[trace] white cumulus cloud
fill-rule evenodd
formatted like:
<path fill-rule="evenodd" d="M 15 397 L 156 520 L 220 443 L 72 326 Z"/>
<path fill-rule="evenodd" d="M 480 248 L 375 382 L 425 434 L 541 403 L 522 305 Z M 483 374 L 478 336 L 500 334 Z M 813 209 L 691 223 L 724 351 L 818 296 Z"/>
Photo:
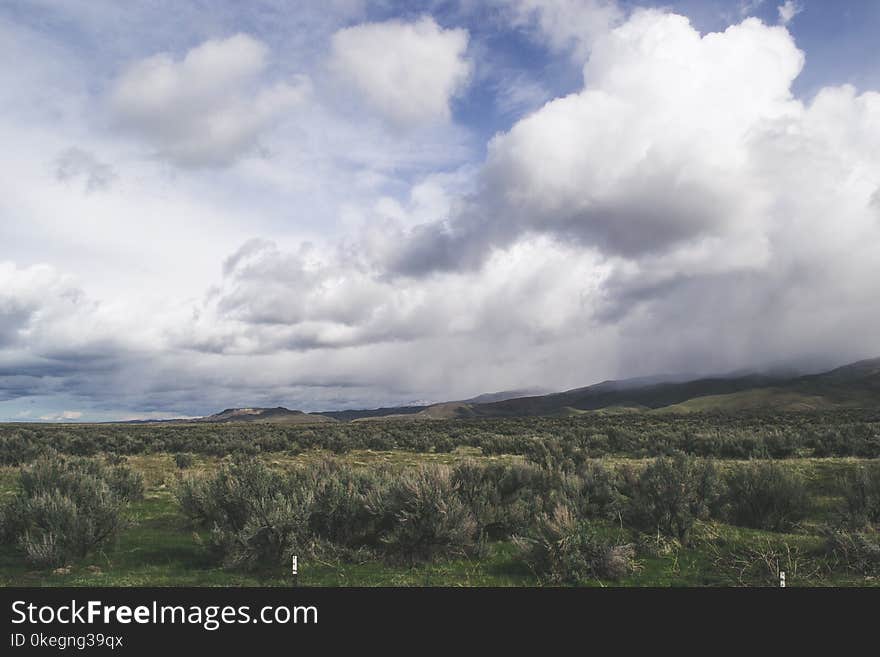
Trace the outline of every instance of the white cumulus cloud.
<path fill-rule="evenodd" d="M 450 120 L 450 102 L 465 86 L 472 71 L 466 55 L 469 37 L 465 28 L 445 29 L 439 26 L 432 17 L 426 16 L 414 22 L 391 21 L 358 25 L 340 30 L 333 35 L 330 66 L 339 76 L 357 89 L 368 104 L 397 125 L 406 126 Z"/>
<path fill-rule="evenodd" d="M 132 63 L 115 82 L 110 99 L 112 109 L 120 125 L 145 139 L 158 154 L 178 164 L 193 166 L 222 166 L 253 150 L 261 133 L 285 112 L 303 101 L 310 89 L 307 78 L 269 83 L 263 79 L 268 51 L 263 43 L 245 34 L 238 34 L 223 40 L 209 40 L 190 50 L 180 60 L 166 52 Z"/>

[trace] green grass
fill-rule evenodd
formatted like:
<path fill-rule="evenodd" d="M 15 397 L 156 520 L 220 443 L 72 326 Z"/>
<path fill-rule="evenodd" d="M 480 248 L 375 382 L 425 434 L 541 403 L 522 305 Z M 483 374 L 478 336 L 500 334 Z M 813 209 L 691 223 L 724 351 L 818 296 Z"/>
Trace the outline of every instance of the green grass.
<path fill-rule="evenodd" d="M 651 412 L 660 414 L 665 413 L 677 414 L 692 413 L 703 413 L 709 411 L 741 412 L 767 408 L 790 411 L 805 411 L 819 409 L 830 409 L 838 406 L 834 402 L 819 395 L 813 395 L 800 392 L 773 388 L 760 388 L 735 393 L 695 397 L 684 402 L 663 407 Z"/>

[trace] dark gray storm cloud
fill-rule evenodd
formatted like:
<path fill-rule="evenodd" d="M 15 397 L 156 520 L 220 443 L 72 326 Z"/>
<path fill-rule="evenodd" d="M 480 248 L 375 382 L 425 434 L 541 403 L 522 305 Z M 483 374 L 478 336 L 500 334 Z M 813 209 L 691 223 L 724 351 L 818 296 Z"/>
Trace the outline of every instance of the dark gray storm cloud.
<path fill-rule="evenodd" d="M 384 265 L 388 277 L 398 275 L 420 277 L 436 272 L 477 271 L 485 262 L 493 248 L 502 248 L 508 246 L 516 240 L 520 232 L 515 225 L 516 219 L 502 212 L 483 196 L 465 200 L 465 209 L 459 210 L 452 219 L 419 225 L 413 228 L 400 243 L 392 246 L 392 255 Z"/>

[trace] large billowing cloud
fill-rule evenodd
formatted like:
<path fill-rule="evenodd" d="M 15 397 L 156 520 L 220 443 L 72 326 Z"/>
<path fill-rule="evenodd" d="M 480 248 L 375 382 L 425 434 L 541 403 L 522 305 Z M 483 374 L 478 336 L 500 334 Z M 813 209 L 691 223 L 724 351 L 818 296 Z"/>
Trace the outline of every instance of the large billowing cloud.
<path fill-rule="evenodd" d="M 737 259 L 744 264 L 759 264 L 763 258 L 768 194 L 763 180 L 756 179 L 750 155 L 754 138 L 774 122 L 797 115 L 802 106 L 791 97 L 790 86 L 804 59 L 785 29 L 769 27 L 752 18 L 719 34 L 699 35 L 684 17 L 645 10 L 597 41 L 584 71 L 585 87 L 581 92 L 552 101 L 491 141 L 480 194 L 468 201 L 466 209 L 444 226 L 423 227 L 410 246 L 416 257 L 404 249 L 400 262 L 403 271 L 413 274 L 416 267 L 455 266 L 472 262 L 474 251 L 512 242 L 528 232 L 546 232 L 596 248 L 607 255 L 637 258 L 651 254 L 670 253 L 681 246 L 707 248 L 713 240 L 727 252 L 723 260 Z M 424 252 L 433 248 L 439 255 L 427 258 Z"/>
<path fill-rule="evenodd" d="M 597 41 L 584 71 L 585 90 L 551 102 L 491 141 L 478 192 L 450 205 L 449 219 L 407 227 L 385 225 L 387 239 L 362 243 L 360 266 L 343 260 L 311 270 L 300 255 L 275 255 L 240 270 L 217 306 L 232 318 L 263 328 L 246 333 L 252 339 L 261 333 L 273 349 L 285 338 L 293 348 L 348 345 L 448 333 L 464 310 L 446 299 L 472 300 L 474 309 L 491 303 L 493 267 L 542 235 L 552 244 L 567 244 L 567 257 L 589 269 L 564 285 L 570 296 L 557 299 L 567 320 L 548 330 L 561 336 L 576 326 L 587 334 L 611 325 L 627 348 L 620 356 L 629 371 L 657 369 L 712 370 L 836 351 L 841 357 L 870 352 L 874 338 L 869 331 L 856 331 L 843 340 L 835 328 L 858 316 L 860 326 L 877 318 L 869 282 L 880 273 L 875 247 L 878 231 L 876 203 L 880 164 L 876 148 L 878 95 L 845 87 L 825 89 L 807 105 L 793 98 L 790 88 L 804 61 L 788 31 L 750 19 L 723 32 L 701 36 L 682 16 L 644 10 Z M 416 299 L 425 294 L 444 309 L 434 316 L 428 303 L 413 306 L 426 323 L 406 322 L 401 299 Z M 530 331 L 507 305 L 497 308 L 510 330 Z M 537 285 L 520 303 L 527 304 L 542 296 Z M 490 290 L 474 301 L 462 289 Z M 534 263 L 559 252 L 536 251 Z M 472 339 L 488 338 L 483 324 Z M 563 283 L 542 280 L 545 291 Z"/>
<path fill-rule="evenodd" d="M 843 87 L 823 89 L 808 105 L 793 98 L 790 89 L 804 59 L 787 30 L 749 19 L 722 32 L 701 36 L 684 17 L 653 11 L 638 11 L 624 24 L 597 40 L 585 69 L 583 91 L 552 101 L 491 142 L 480 190 L 446 221 L 418 226 L 389 261 L 401 276 L 424 276 L 436 271 L 479 270 L 488 254 L 536 234 L 550 235 L 602 256 L 610 271 L 600 290 L 601 303 L 595 319 L 616 325 L 622 338 L 632 336 L 634 348 L 625 352 L 626 369 L 722 368 L 814 353 L 864 354 L 880 348 L 866 326 L 879 320 L 872 283 L 880 274 L 876 246 L 880 233 L 875 201 L 880 178 L 880 94 Z M 843 336 L 840 327 L 857 324 Z"/>
<path fill-rule="evenodd" d="M 221 40 L 209 40 L 188 51 L 182 59 L 175 59 L 171 54 L 161 53 L 131 64 L 116 81 L 111 98 L 112 110 L 123 127 L 144 138 L 158 154 L 180 164 L 195 166 L 214 166 L 227 164 L 257 147 L 259 135 L 284 112 L 300 103 L 308 93 L 309 83 L 304 77 L 291 82 L 266 83 L 261 78 L 266 68 L 267 48 L 263 43 L 247 35 L 240 34 Z"/>
<path fill-rule="evenodd" d="M 344 79 L 356 87 L 369 105 L 396 124 L 407 126 L 448 120 L 451 114 L 450 103 L 467 83 L 471 70 L 466 54 L 469 33 L 463 29 L 443 29 L 430 17 L 409 23 L 396 20 L 358 25 L 340 30 L 332 38 L 331 68 Z"/>

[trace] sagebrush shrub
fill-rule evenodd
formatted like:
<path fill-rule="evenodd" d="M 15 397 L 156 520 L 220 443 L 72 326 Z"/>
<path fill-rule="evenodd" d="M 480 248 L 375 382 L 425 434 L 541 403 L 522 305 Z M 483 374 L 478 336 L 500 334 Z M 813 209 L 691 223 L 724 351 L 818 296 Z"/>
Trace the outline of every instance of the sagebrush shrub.
<path fill-rule="evenodd" d="M 866 575 L 880 573 L 880 532 L 872 529 L 861 531 L 853 531 L 843 528 L 827 531 L 825 548 L 828 555 L 835 561 L 837 566 Z"/>
<path fill-rule="evenodd" d="M 174 490 L 183 512 L 193 520 L 211 530 L 209 546 L 223 563 L 229 566 L 272 566 L 285 561 L 292 553 L 307 554 L 319 545 L 350 549 L 371 548 L 397 560 L 413 562 L 441 556 L 462 555 L 474 549 L 477 543 L 477 525 L 470 510 L 458 496 L 448 468 L 416 468 L 393 474 L 383 469 L 357 470 L 330 460 L 310 464 L 286 474 L 275 472 L 255 459 L 240 459 L 209 478 L 182 477 Z"/>
<path fill-rule="evenodd" d="M 188 453 L 176 453 L 174 457 L 175 464 L 178 469 L 183 470 L 191 468 L 194 464 L 195 460 L 193 455 Z"/>
<path fill-rule="evenodd" d="M 178 483 L 175 494 L 185 515 L 211 529 L 209 546 L 225 566 L 257 569 L 272 567 L 284 562 L 294 553 L 307 553 L 310 535 L 308 526 L 314 498 L 312 490 L 301 481 L 274 471 L 259 461 L 242 457 L 220 469 L 213 477 L 205 478 L 184 477 Z"/>
<path fill-rule="evenodd" d="M 108 464 L 112 466 L 124 465 L 129 459 L 125 456 L 114 452 L 110 452 L 105 455 L 105 459 Z"/>
<path fill-rule="evenodd" d="M 697 520 L 706 519 L 717 505 L 722 492 L 722 486 L 717 470 L 712 462 L 681 455 L 673 457 L 661 457 L 654 460 L 639 474 L 633 485 L 633 495 L 629 512 L 638 527 L 648 530 L 657 531 L 687 544 L 693 526 Z"/>
<path fill-rule="evenodd" d="M 729 517 L 734 524 L 761 529 L 780 531 L 788 530 L 809 513 L 809 497 L 804 477 L 788 467 L 772 462 L 762 462 L 737 466 L 726 477 L 727 490 L 726 506 Z"/>
<path fill-rule="evenodd" d="M 292 554 L 306 554 L 310 552 L 307 528 L 309 512 L 308 505 L 302 497 L 276 494 L 269 497 L 256 498 L 252 513 L 240 528 L 233 529 L 215 524 L 211 533 L 211 541 L 221 554 L 225 566 L 257 570 L 287 562 Z"/>
<path fill-rule="evenodd" d="M 472 513 L 456 493 L 451 470 L 444 466 L 428 466 L 404 471 L 397 475 L 383 495 L 372 497 L 369 502 L 369 508 L 389 530 L 385 531 L 381 538 L 384 552 L 389 556 L 410 563 L 445 556 L 463 556 L 473 551 L 477 546 L 478 527 Z"/>
<path fill-rule="evenodd" d="M 620 491 L 623 486 L 620 475 L 614 470 L 598 462 L 586 462 L 579 473 L 586 499 L 586 511 L 588 515 L 613 519 L 620 518 L 626 509 L 627 497 Z"/>
<path fill-rule="evenodd" d="M 847 474 L 840 480 L 840 487 L 845 503 L 845 515 L 850 525 L 859 526 L 869 523 L 880 523 L 880 465 L 871 465 L 869 466 L 862 466 Z"/>
<path fill-rule="evenodd" d="M 4 506 L 2 513 L 3 528 L 2 537 L 5 543 L 14 543 L 21 549 L 29 561 L 40 566 L 59 566 L 84 557 L 93 550 L 111 540 L 130 522 L 125 512 L 129 503 L 143 496 L 143 481 L 140 475 L 123 466 L 109 468 L 96 459 L 69 458 L 48 454 L 20 472 L 18 494 Z"/>
<path fill-rule="evenodd" d="M 452 482 L 458 496 L 470 510 L 476 521 L 481 535 L 494 540 L 504 538 L 528 528 L 541 509 L 555 497 L 550 479 L 554 477 L 547 472 L 532 464 L 497 464 L 483 465 L 473 461 L 466 461 L 457 465 L 452 472 Z"/>
<path fill-rule="evenodd" d="M 630 544 L 619 544 L 597 533 L 587 521 L 581 519 L 567 506 L 559 505 L 551 514 L 541 514 L 529 536 L 518 537 L 516 541 L 523 558 L 536 575 L 545 583 L 557 585 L 579 585 L 598 579 L 619 579 L 634 571 L 636 567 L 634 546 Z"/>
<path fill-rule="evenodd" d="M 369 500 L 381 498 L 389 488 L 392 476 L 385 468 L 356 469 L 328 459 L 312 465 L 296 474 L 313 492 L 313 502 L 308 525 L 316 536 L 346 548 L 377 547 L 380 542 L 379 537 L 383 527 L 381 518 L 370 509 Z"/>

